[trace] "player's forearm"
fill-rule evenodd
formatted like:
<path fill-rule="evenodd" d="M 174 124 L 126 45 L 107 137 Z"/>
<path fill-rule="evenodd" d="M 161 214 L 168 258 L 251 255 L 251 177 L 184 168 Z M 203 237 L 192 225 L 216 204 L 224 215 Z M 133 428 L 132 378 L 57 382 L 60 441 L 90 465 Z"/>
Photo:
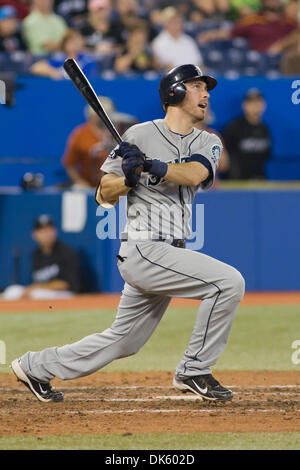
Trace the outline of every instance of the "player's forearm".
<path fill-rule="evenodd" d="M 116 175 L 108 174 L 102 177 L 100 184 L 97 189 L 96 194 L 96 200 L 99 205 L 106 203 L 114 205 L 119 201 L 119 198 L 125 195 L 129 192 L 131 188 L 125 185 L 125 177 L 123 176 L 120 177 Z"/>
<path fill-rule="evenodd" d="M 209 175 L 209 172 L 205 166 L 197 162 L 187 162 L 189 163 L 168 164 L 168 170 L 164 178 L 166 180 L 176 184 L 190 186 L 196 186 L 206 180 Z"/>

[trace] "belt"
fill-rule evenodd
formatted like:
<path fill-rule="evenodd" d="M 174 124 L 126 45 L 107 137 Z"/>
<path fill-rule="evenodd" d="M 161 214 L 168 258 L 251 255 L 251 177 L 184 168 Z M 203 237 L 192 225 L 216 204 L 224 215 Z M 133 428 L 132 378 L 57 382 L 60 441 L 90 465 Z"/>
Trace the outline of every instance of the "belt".
<path fill-rule="evenodd" d="M 169 239 L 158 238 L 156 239 L 151 239 L 152 242 L 165 242 L 175 247 L 180 248 L 185 248 L 185 240 L 183 239 L 175 239 L 171 240 Z M 126 239 L 122 239 L 120 243 L 129 241 Z"/>

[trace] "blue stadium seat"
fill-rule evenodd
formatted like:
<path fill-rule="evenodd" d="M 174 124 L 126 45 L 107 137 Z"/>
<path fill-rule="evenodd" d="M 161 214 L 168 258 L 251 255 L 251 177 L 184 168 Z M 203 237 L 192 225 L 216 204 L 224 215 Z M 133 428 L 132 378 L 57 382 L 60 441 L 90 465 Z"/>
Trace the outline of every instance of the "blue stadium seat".
<path fill-rule="evenodd" d="M 32 63 L 32 57 L 30 53 L 24 52 L 19 51 L 12 54 L 4 53 L 0 54 L 1 58 L 0 59 L 0 71 L 11 72 L 18 74 L 28 74 L 30 67 Z"/>
<path fill-rule="evenodd" d="M 246 65 L 246 59 L 244 51 L 241 50 L 236 48 L 229 48 L 225 53 L 226 68 L 240 68 Z"/>
<path fill-rule="evenodd" d="M 224 72 L 224 77 L 227 79 L 232 80 L 236 80 L 240 78 L 241 74 L 239 70 L 235 69 L 229 69 Z"/>
<path fill-rule="evenodd" d="M 262 54 L 256 51 L 251 50 L 251 51 L 246 52 L 245 57 L 245 69 L 255 69 L 256 71 L 255 75 L 265 75 L 265 74 L 268 70 L 268 65 L 265 60 L 264 58 L 264 54 Z M 252 75 L 252 73 L 249 74 Z"/>
<path fill-rule="evenodd" d="M 230 40 L 231 44 L 231 48 L 232 47 L 240 50 L 247 51 L 249 50 L 249 45 L 247 39 L 241 37 L 237 37 Z"/>
<path fill-rule="evenodd" d="M 219 50 L 217 49 L 211 49 L 207 54 L 205 60 L 204 65 L 209 68 L 216 70 L 219 74 L 223 73 L 225 66 L 224 54 Z"/>
<path fill-rule="evenodd" d="M 99 68 L 100 74 L 104 72 L 109 70 L 113 70 L 114 67 L 115 57 L 114 55 L 99 55 L 95 57 L 95 59 L 97 63 Z"/>
<path fill-rule="evenodd" d="M 281 54 L 272 55 L 270 54 L 264 54 L 263 56 L 266 63 L 268 67 L 268 69 L 279 70 L 280 68 L 280 62 L 282 57 Z"/>
<path fill-rule="evenodd" d="M 256 76 L 260 75 L 259 69 L 254 66 L 247 66 L 242 69 L 241 70 L 242 73 L 241 74 L 245 76 Z"/>

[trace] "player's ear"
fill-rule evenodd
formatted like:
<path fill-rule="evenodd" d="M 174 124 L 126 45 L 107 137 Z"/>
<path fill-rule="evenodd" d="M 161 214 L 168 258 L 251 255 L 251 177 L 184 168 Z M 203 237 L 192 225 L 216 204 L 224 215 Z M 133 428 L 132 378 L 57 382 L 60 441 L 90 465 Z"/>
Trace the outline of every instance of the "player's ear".
<path fill-rule="evenodd" d="M 172 86 L 170 91 L 169 94 L 169 98 L 168 103 L 171 105 L 175 105 L 181 102 L 184 98 L 186 94 L 187 90 L 184 84 L 182 83 L 177 83 Z"/>

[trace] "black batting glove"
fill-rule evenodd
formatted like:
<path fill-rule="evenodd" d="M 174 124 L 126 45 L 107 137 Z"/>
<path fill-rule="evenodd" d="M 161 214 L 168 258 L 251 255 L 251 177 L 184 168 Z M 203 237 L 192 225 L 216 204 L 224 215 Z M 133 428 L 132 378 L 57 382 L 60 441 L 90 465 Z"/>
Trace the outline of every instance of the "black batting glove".
<path fill-rule="evenodd" d="M 162 178 L 165 176 L 168 170 L 168 164 L 157 159 L 150 159 L 146 158 L 144 162 L 143 170 L 144 172 L 148 172 L 150 175 Z"/>
<path fill-rule="evenodd" d="M 116 155 L 122 157 L 120 158 L 124 158 L 125 154 L 130 150 L 138 150 L 139 152 L 139 148 L 135 145 L 125 141 L 121 143 L 115 150 L 115 153 Z"/>
<path fill-rule="evenodd" d="M 142 172 L 145 159 L 145 155 L 136 147 L 136 149 L 131 147 L 126 150 L 123 155 L 122 168 L 123 172 L 125 176 L 125 185 L 129 187 L 135 187 L 138 183 Z"/>

